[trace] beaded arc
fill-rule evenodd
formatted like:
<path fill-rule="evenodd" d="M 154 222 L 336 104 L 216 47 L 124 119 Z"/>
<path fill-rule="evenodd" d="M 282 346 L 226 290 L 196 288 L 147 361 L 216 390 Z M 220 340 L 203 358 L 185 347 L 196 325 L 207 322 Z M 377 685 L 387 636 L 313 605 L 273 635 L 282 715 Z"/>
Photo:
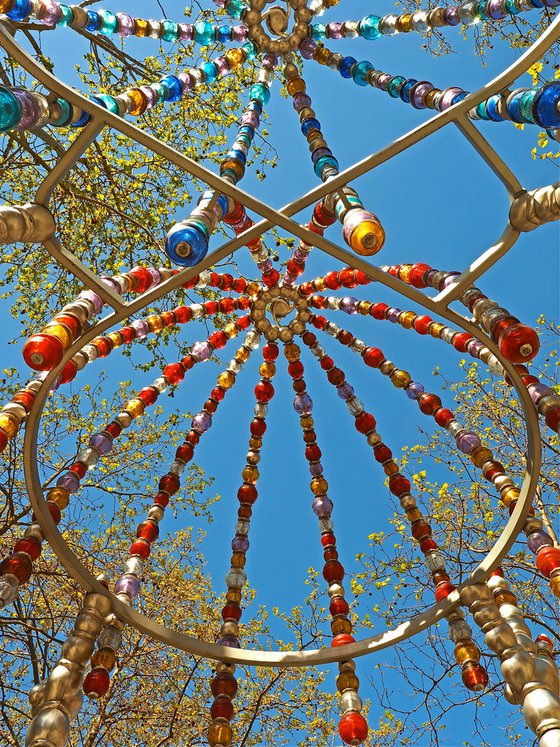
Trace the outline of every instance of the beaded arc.
<path fill-rule="evenodd" d="M 560 398 L 525 368 L 539 350 L 538 334 L 472 285 L 514 243 L 519 232 L 511 221 L 496 252 L 463 273 L 436 270 L 423 263 L 376 268 L 361 258 L 377 254 L 387 241 L 382 219 L 368 209 L 343 172 L 324 135 L 296 57 L 330 67 L 359 86 L 376 88 L 417 109 L 431 109 L 441 114 L 404 140 L 406 148 L 452 120 L 472 139 L 484 159 L 505 174 L 506 168 L 471 123 L 477 120 L 538 124 L 557 140 L 560 129 L 560 82 L 552 81 L 532 89 L 510 89 L 495 82 L 472 96 L 460 87 L 437 88 L 431 82 L 378 71 L 371 62 L 331 52 L 322 41 L 358 37 L 369 42 L 399 33 L 421 32 L 485 20 L 490 23 L 541 7 L 554 8 L 558 0 L 489 0 L 346 22 L 310 23 L 336 0 L 290 0 L 288 9 L 266 8 L 267 0 L 217 2 L 232 19 L 227 23 L 202 20 L 194 24 L 134 18 L 127 13 L 63 5 L 54 0 L 0 0 L 0 13 L 21 25 L 30 21 L 93 33 L 199 44 L 241 44 L 199 66 L 123 92 L 95 94 L 89 102 L 34 65 L 0 25 L 3 44 L 50 92 L 0 86 L 0 132 L 71 126 L 96 134 L 107 124 L 162 153 L 164 146 L 124 122 L 125 115 L 136 117 L 161 104 L 177 102 L 202 84 L 216 85 L 223 76 L 253 60 L 260 63 L 233 143 L 220 165 L 219 178 L 185 158 L 172 157 L 186 171 L 205 180 L 209 188 L 188 216 L 169 230 L 165 245 L 169 260 L 190 270 L 137 266 L 120 276 L 99 278 L 59 252 L 55 221 L 45 201 L 0 209 L 0 241 L 42 241 L 49 252 L 91 284 L 23 345 L 24 361 L 39 374 L 18 391 L 0 413 L 0 450 L 4 450 L 27 420 L 26 454 L 33 456 L 33 441 L 47 392 L 75 379 L 84 367 L 120 347 L 175 326 L 224 313 L 232 317 L 225 327 L 196 342 L 181 360 L 169 364 L 97 433 L 91 434 L 76 459 L 41 499 L 36 465 L 30 458 L 25 467 L 36 516 L 0 566 L 0 605 L 11 604 L 30 578 L 46 537 L 88 592 L 57 667 L 30 694 L 33 711 L 26 741 L 27 747 L 63 747 L 81 704 L 80 688 L 92 699 L 107 695 L 126 621 L 167 641 L 170 634 L 134 611 L 142 577 L 166 509 L 181 486 L 181 476 L 245 364 L 264 338 L 246 461 L 237 495 L 239 503 L 217 644 L 207 644 L 174 634 L 178 646 L 217 658 L 207 739 L 211 747 L 228 747 L 233 741 L 233 700 L 238 689 L 234 666 L 247 660 L 239 638 L 251 517 L 258 498 L 259 465 L 280 353 L 285 357 L 310 473 L 311 507 L 318 519 L 331 618 L 331 650 L 286 653 L 248 652 L 254 662 L 273 666 L 337 660 L 341 715 L 338 733 L 346 745 L 362 745 L 368 737 L 354 658 L 383 646 L 380 635 L 360 642 L 355 639 L 332 514 L 333 510 L 298 341 L 311 351 L 369 446 L 409 524 L 411 537 L 419 546 L 434 588 L 435 606 L 387 636 L 395 643 L 445 616 L 463 684 L 472 691 L 483 691 L 489 679 L 460 602 L 482 629 L 487 646 L 499 657 L 509 702 L 520 706 L 541 747 L 560 747 L 558 673 L 548 636 L 533 638 L 499 565 L 521 529 L 538 571 L 549 580 L 553 594 L 560 597 L 560 553 L 530 503 L 538 475 L 530 472 L 518 488 L 478 434 L 466 429 L 441 399 L 373 347 L 318 312 L 325 310 L 372 317 L 439 340 L 481 361 L 518 390 L 527 420 L 531 463 L 538 466 L 537 413 L 555 433 L 560 425 Z M 427 520 L 418 506 L 411 486 L 345 374 L 321 343 L 321 332 L 354 351 L 368 368 L 377 369 L 453 438 L 458 449 L 494 488 L 501 505 L 511 516 L 496 547 L 464 584 L 453 580 Z M 151 508 L 132 534 L 129 554 L 111 593 L 105 576 L 93 580 L 56 531 L 87 472 L 112 451 L 115 442 L 170 386 L 179 387 L 189 371 L 241 335 L 242 342 L 204 400 L 167 471 L 161 475 Z M 306 229 L 288 219 L 296 210 L 274 211 L 238 189 L 279 66 L 321 187 Z M 109 332 L 109 328 L 178 287 L 216 290 L 220 298 L 134 319 Z M 248 215 L 252 208 L 272 224 L 291 229 L 299 240 L 282 273 L 275 269 L 261 237 L 265 230 Z M 374 279 L 420 305 L 420 311 L 404 311 L 384 303 L 323 294 L 369 285 Z M 214 258 L 246 245 L 259 273 L 254 281 L 210 270 Z M 311 280 L 300 280 L 314 245 L 349 265 Z M 556 22 L 506 75 L 511 78 L 553 42 Z M 511 215 L 531 214 L 531 201 L 538 198 L 514 182 Z M 232 229 L 236 238 L 207 258 L 212 237 L 221 222 Z M 539 223 L 559 218 L 556 201 L 549 199 L 546 210 L 533 210 Z M 341 249 L 323 236 L 337 222 L 348 249 Z M 474 317 L 474 323 L 447 308 L 452 299 L 460 300 Z M 85 135 L 71 146 L 78 157 L 89 144 Z M 113 306 L 114 314 L 96 322 L 106 304 Z M 436 300 L 419 292 L 426 287 L 438 291 Z M 439 315 L 449 324 L 436 321 L 423 310 Z M 383 161 L 364 166 L 361 174 Z"/>

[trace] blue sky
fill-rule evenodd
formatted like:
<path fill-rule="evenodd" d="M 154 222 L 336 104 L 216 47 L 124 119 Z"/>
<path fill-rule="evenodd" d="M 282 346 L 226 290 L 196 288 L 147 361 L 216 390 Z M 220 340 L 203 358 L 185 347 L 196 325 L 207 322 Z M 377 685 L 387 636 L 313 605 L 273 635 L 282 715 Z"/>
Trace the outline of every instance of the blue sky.
<path fill-rule="evenodd" d="M 376 259 L 381 264 L 422 261 L 440 269 L 461 270 L 499 237 L 505 225 L 508 198 L 500 182 L 457 130 L 450 126 L 354 183 L 366 208 L 380 216 L 387 233 L 386 245 Z M 311 510 L 309 480 L 297 418 L 291 407 L 292 388 L 280 355 L 260 467 L 260 497 L 252 520 L 250 548 L 246 570 L 260 603 L 288 608 L 304 601 L 308 567 L 320 568 L 322 560 L 316 519 Z M 309 391 L 315 402 L 316 429 L 335 510 L 333 515 L 342 559 L 350 573 L 354 556 L 367 548 L 369 533 L 387 528 L 390 514 L 381 471 L 345 409 L 310 354 L 304 351 Z M 329 145 L 343 168 L 383 147 L 430 116 L 371 88 L 362 88 L 311 61 L 303 65 L 307 89 Z M 246 448 L 260 353 L 256 353 L 219 410 L 211 430 L 201 441 L 196 460 L 215 480 L 209 491 L 221 494 L 205 543 L 209 566 L 219 590 L 228 567 L 237 491 Z M 392 74 L 429 80 L 440 88 L 456 85 L 473 91 L 511 63 L 518 53 L 497 39 L 483 66 L 473 51 L 473 29 L 467 31 L 465 42 L 459 29 L 442 30 L 458 52 L 437 59 L 421 49 L 421 37 L 414 33 L 369 42 L 359 39 L 327 42 L 331 49 L 363 59 Z M 534 324 L 540 313 L 558 320 L 559 236 L 557 224 L 521 237 L 515 247 L 478 285 L 523 321 Z M 267 109 L 269 137 L 279 154 L 279 163 L 261 183 L 248 171 L 242 187 L 278 207 L 318 184 L 290 101 L 280 96 L 277 80 Z M 431 427 L 402 393 L 397 392 L 385 378 L 363 366 L 357 357 L 326 336 L 324 343 L 377 420 L 379 432 L 395 454 L 418 441 L 418 426 Z M 439 365 L 449 378 L 459 378 L 458 357 L 445 343 L 416 336 L 390 324 L 331 312 L 329 316 L 370 344 L 380 345 L 389 358 L 432 391 L 438 391 L 431 371 Z M 506 160 L 527 189 L 558 181 L 558 163 L 530 157 L 539 128 L 528 126 L 522 132 L 509 123 L 480 123 L 480 131 Z M 194 412 L 202 405 L 219 371 L 211 362 L 195 368 L 170 404 Z M 358 20 L 366 14 L 395 12 L 392 3 L 349 1 L 328 12 L 322 20 Z M 64 57 L 53 48 L 53 58 L 68 71 L 86 44 L 70 31 L 60 29 L 55 36 L 65 38 Z M 155 3 L 118 4 L 112 0 L 101 7 L 159 19 L 161 12 Z M 446 745 L 458 744 L 469 734 L 470 710 L 449 724 Z M 309 260 L 306 280 L 338 266 L 316 249 Z M 396 302 L 396 295 L 373 285 L 351 293 L 365 299 Z M 130 53 L 151 53 L 152 40 L 131 40 Z M 374 663 L 384 662 L 383 654 L 358 663 L 365 683 Z M 179 3 L 164 4 L 166 15 L 180 21 L 183 9 Z M 190 324 L 183 332 L 187 340 L 201 339 L 204 331 Z M 133 380 L 139 387 L 151 383 L 155 375 L 133 373 Z M 112 355 L 108 362 L 109 380 L 121 375 Z M 227 363 L 238 345 L 232 341 L 221 357 Z M 20 368 L 21 359 L 12 346 L 9 364 Z M 241 250 L 241 268 L 249 273 L 246 248 Z M 284 577 L 287 562 L 289 579 L 281 581 L 282 599 L 278 599 L 278 579 Z M 490 730 L 490 741 L 499 745 L 500 732 Z M 97 361 L 88 376 L 95 377 L 103 364 Z M 339 229 L 336 225 L 327 236 L 339 240 Z M 46 51 L 56 37 L 45 34 Z M 530 77 L 525 75 L 518 85 L 531 86 Z M 398 701 L 404 703 L 407 691 L 403 688 Z M 515 717 L 508 706 L 502 717 Z M 373 704 L 373 723 L 379 715 Z"/>

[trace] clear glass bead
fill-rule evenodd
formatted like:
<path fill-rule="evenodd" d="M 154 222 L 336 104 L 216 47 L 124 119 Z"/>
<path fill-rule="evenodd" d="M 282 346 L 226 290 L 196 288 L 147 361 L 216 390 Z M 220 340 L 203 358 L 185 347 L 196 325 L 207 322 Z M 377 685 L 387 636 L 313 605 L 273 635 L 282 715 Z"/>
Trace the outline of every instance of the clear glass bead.
<path fill-rule="evenodd" d="M 211 281 L 211 273 L 209 270 L 205 270 L 200 273 L 196 288 L 204 288 L 208 286 Z"/>
<path fill-rule="evenodd" d="M 236 359 L 232 359 L 229 363 L 227 367 L 227 370 L 235 374 L 239 373 L 242 369 L 242 363 Z"/>
<path fill-rule="evenodd" d="M 326 532 L 330 532 L 333 530 L 334 526 L 333 520 L 329 517 L 327 518 L 323 518 L 319 519 L 319 526 L 321 533 Z"/>
<path fill-rule="evenodd" d="M 11 574 L 5 574 L 0 577 L 0 608 L 12 603 L 17 598 L 19 585 L 17 577 Z"/>
<path fill-rule="evenodd" d="M 333 53 L 329 59 L 328 63 L 328 67 L 332 68 L 330 69 L 338 70 L 341 61 L 342 61 L 343 57 L 341 54 L 337 53 Z"/>
<path fill-rule="evenodd" d="M 456 420 L 452 420 L 447 424 L 446 428 L 452 437 L 456 438 L 457 436 L 465 430 L 463 425 Z"/>
<path fill-rule="evenodd" d="M 188 308 L 190 308 L 192 316 L 193 319 L 197 319 L 203 316 L 205 311 L 204 307 L 200 304 L 193 304 Z"/>
<path fill-rule="evenodd" d="M 118 650 L 122 642 L 122 634 L 118 629 L 112 626 L 108 626 L 101 631 L 98 638 L 98 647 L 108 647 L 114 650 Z"/>
<path fill-rule="evenodd" d="M 470 626 L 463 620 L 459 620 L 453 622 L 449 627 L 449 635 L 451 639 L 455 644 L 462 640 L 467 640 L 471 638 L 472 634 L 472 630 Z"/>
<path fill-rule="evenodd" d="M 266 417 L 268 413 L 268 405 L 267 405 L 263 403 L 257 403 L 254 409 L 254 413 L 257 418 L 266 418 Z"/>
<path fill-rule="evenodd" d="M 77 461 L 81 462 L 86 465 L 89 469 L 93 468 L 97 463 L 99 459 L 99 452 L 95 449 L 89 447 L 84 449 L 79 452 L 77 457 Z"/>
<path fill-rule="evenodd" d="M 260 334 L 254 330 L 250 330 L 245 337 L 243 345 L 248 348 L 252 350 L 256 350 L 259 346 L 260 342 Z"/>
<path fill-rule="evenodd" d="M 418 11 L 412 14 L 412 21 L 415 31 L 424 31 L 428 30 L 429 26 L 428 21 L 428 13 L 425 11 Z"/>
<path fill-rule="evenodd" d="M 441 571 L 445 571 L 445 560 L 443 556 L 440 552 L 429 552 L 425 557 L 425 562 L 426 566 L 430 572 Z"/>
<path fill-rule="evenodd" d="M 363 704 L 356 690 L 346 690 L 341 694 L 339 703 L 340 707 L 340 711 L 342 714 L 348 711 L 353 711 L 360 712 Z"/>
<path fill-rule="evenodd" d="M 160 393 L 164 393 L 168 388 L 169 385 L 167 381 L 164 377 L 159 377 L 153 382 L 152 387 Z"/>
<path fill-rule="evenodd" d="M 330 336 L 335 337 L 342 331 L 341 327 L 335 323 L 331 323 L 326 324 L 328 325 L 325 328 L 325 332 L 330 335 Z"/>
<path fill-rule="evenodd" d="M 350 348 L 354 351 L 360 353 L 361 353 L 365 350 L 367 346 L 366 346 L 365 342 L 359 339 L 356 339 L 351 343 Z"/>
<path fill-rule="evenodd" d="M 142 574 L 144 567 L 144 562 L 139 556 L 133 556 L 128 558 L 126 562 L 125 567 L 124 573 L 134 575 L 139 578 Z"/>
<path fill-rule="evenodd" d="M 240 568 L 232 567 L 225 577 L 225 582 L 228 588 L 233 587 L 238 588 L 242 588 L 246 582 L 247 578 L 246 574 L 244 570 Z"/>
<path fill-rule="evenodd" d="M 440 339 L 449 344 L 452 344 L 453 337 L 455 336 L 456 332 L 456 331 L 447 327 L 445 327 L 442 331 L 440 335 Z"/>
<path fill-rule="evenodd" d="M 240 520 L 236 522 L 235 532 L 236 534 L 244 536 L 248 535 L 250 527 L 250 521 L 245 521 Z"/>
<path fill-rule="evenodd" d="M 388 14 L 382 18 L 379 24 L 379 29 L 383 35 L 393 35 L 397 33 L 396 25 L 397 23 L 397 15 Z"/>
<path fill-rule="evenodd" d="M 186 467 L 186 463 L 180 460 L 175 460 L 172 464 L 169 470 L 172 473 L 178 475 L 182 475 Z"/>
<path fill-rule="evenodd" d="M 331 296 L 326 297 L 326 302 L 327 308 L 334 310 L 338 310 L 340 307 L 340 303 L 341 299 Z"/>
<path fill-rule="evenodd" d="M 99 352 L 96 346 L 90 344 L 86 344 L 82 350 L 82 354 L 86 356 L 89 363 L 97 359 Z"/>
<path fill-rule="evenodd" d="M 356 397 L 352 397 L 346 401 L 346 406 L 349 412 L 356 417 L 361 414 L 364 410 L 363 402 Z"/>

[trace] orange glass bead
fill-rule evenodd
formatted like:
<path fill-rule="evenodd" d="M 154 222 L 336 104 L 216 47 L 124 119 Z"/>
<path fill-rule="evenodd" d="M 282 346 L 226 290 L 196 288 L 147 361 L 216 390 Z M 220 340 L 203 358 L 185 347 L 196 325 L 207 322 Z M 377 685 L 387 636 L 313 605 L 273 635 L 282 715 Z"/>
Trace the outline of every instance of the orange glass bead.
<path fill-rule="evenodd" d="M 9 439 L 13 438 L 16 434 L 18 430 L 19 426 L 19 422 L 11 415 L 7 413 L 2 413 L 0 416 L 0 427 L 7 435 Z"/>
<path fill-rule="evenodd" d="M 316 477 L 311 481 L 310 485 L 312 492 L 316 495 L 323 495 L 327 493 L 328 487 L 328 483 L 326 479 L 322 477 Z"/>
<path fill-rule="evenodd" d="M 249 441 L 249 448 L 252 450 L 259 450 L 262 446 L 262 439 L 257 437 L 251 437 Z"/>
<path fill-rule="evenodd" d="M 231 727 L 227 721 L 220 719 L 212 722 L 207 733 L 208 742 L 211 747 L 215 745 L 224 745 L 225 747 L 229 747 L 232 741 L 232 731 Z"/>
<path fill-rule="evenodd" d="M 474 642 L 470 641 L 459 643 L 455 646 L 454 653 L 457 662 L 462 665 L 468 661 L 478 663 L 480 659 L 480 651 Z"/>
<path fill-rule="evenodd" d="M 473 463 L 476 467 L 481 468 L 484 463 L 489 461 L 493 459 L 493 454 L 490 450 L 483 446 L 476 447 L 471 453 L 470 456 Z"/>
<path fill-rule="evenodd" d="M 560 598 L 560 575 L 555 575 L 557 576 L 551 576 L 550 581 L 550 587 L 552 591 L 552 592 L 556 597 Z"/>
<path fill-rule="evenodd" d="M 488 683 L 488 675 L 485 669 L 481 665 L 477 664 L 471 666 L 467 665 L 463 670 L 462 677 L 463 682 L 468 689 L 475 692 L 483 690 Z"/>
<path fill-rule="evenodd" d="M 364 256 L 370 256 L 379 252 L 383 245 L 385 240 L 385 232 L 382 226 L 379 222 L 371 220 L 366 220 L 358 225 L 352 232 L 350 239 L 350 247 L 358 254 Z"/>
<path fill-rule="evenodd" d="M 56 487 L 49 490 L 46 496 L 46 500 L 54 502 L 61 510 L 65 509 L 68 506 L 70 493 L 66 488 Z"/>
<path fill-rule="evenodd" d="M 142 114 L 146 109 L 147 103 L 147 99 L 144 93 L 139 89 L 130 89 L 125 92 L 126 97 L 127 95 L 131 102 L 130 114 L 133 116 L 138 116 Z"/>
<path fill-rule="evenodd" d="M 243 63 L 245 55 L 241 49 L 231 49 L 226 52 L 224 56 L 229 63 L 231 68 L 237 67 Z"/>
<path fill-rule="evenodd" d="M 287 83 L 287 89 L 288 93 L 292 96 L 300 92 L 304 92 L 306 89 L 305 81 L 299 76 L 293 76 Z"/>
<path fill-rule="evenodd" d="M 43 334 L 55 336 L 61 342 L 66 350 L 71 345 L 73 338 L 71 331 L 65 324 L 49 324 L 42 330 Z"/>
<path fill-rule="evenodd" d="M 108 647 L 103 647 L 96 650 L 91 659 L 92 667 L 101 667 L 109 671 L 110 671 L 114 668 L 116 661 L 115 651 Z"/>
<path fill-rule="evenodd" d="M 250 483 L 254 483 L 258 480 L 259 474 L 258 468 L 254 466 L 246 466 L 243 470 L 241 474 L 244 481 Z"/>
<path fill-rule="evenodd" d="M 398 466 L 394 461 L 390 461 L 383 465 L 384 472 L 387 476 L 391 476 L 392 474 L 396 474 L 399 470 Z"/>
<path fill-rule="evenodd" d="M 259 294 L 260 292 L 260 286 L 258 283 L 254 282 L 250 282 L 247 287 L 246 291 L 248 296 L 253 297 Z"/>
<path fill-rule="evenodd" d="M 230 389 L 235 382 L 235 375 L 229 371 L 225 371 L 219 375 L 217 381 L 218 385 L 224 389 Z"/>
<path fill-rule="evenodd" d="M 145 19 L 135 18 L 135 24 L 134 35 L 138 37 L 147 37 L 149 32 L 148 27 L 148 23 Z"/>
<path fill-rule="evenodd" d="M 300 349 L 298 345 L 294 343 L 288 343 L 284 348 L 284 352 L 285 356 L 288 361 L 293 362 L 299 359 L 300 355 Z"/>
<path fill-rule="evenodd" d="M 10 12 L 8 11 L 12 10 L 15 3 L 14 0 L 0 0 L 0 13 L 4 14 Z"/>
<path fill-rule="evenodd" d="M 233 171 L 240 180 L 245 172 L 245 168 L 243 164 L 239 161 L 235 159 L 227 159 L 222 162 L 220 166 L 220 172 L 222 173 L 226 170 Z"/>
<path fill-rule="evenodd" d="M 125 406 L 125 411 L 129 413 L 133 419 L 141 416 L 145 410 L 145 404 L 139 399 L 133 399 L 128 402 Z"/>
<path fill-rule="evenodd" d="M 349 689 L 358 690 L 359 686 L 359 680 L 355 673 L 350 671 L 344 671 L 337 676 L 336 682 L 337 690 L 342 693 L 345 689 Z"/>
<path fill-rule="evenodd" d="M 150 331 L 155 332 L 159 332 L 164 329 L 165 323 L 160 315 L 149 315 L 146 320 L 148 324 Z"/>
<path fill-rule="evenodd" d="M 275 375 L 276 371 L 276 367 L 274 363 L 262 363 L 259 369 L 260 375 L 264 378 L 270 379 Z"/>
<path fill-rule="evenodd" d="M 357 745 L 362 743 L 366 740 L 368 733 L 368 726 L 366 721 L 360 713 L 353 711 L 349 711 L 343 715 L 339 723 L 339 733 L 342 740 L 348 745 Z"/>
<path fill-rule="evenodd" d="M 417 316 L 414 312 L 410 311 L 405 311 L 401 316 L 399 321 L 402 327 L 406 329 L 411 329 L 415 320 Z"/>

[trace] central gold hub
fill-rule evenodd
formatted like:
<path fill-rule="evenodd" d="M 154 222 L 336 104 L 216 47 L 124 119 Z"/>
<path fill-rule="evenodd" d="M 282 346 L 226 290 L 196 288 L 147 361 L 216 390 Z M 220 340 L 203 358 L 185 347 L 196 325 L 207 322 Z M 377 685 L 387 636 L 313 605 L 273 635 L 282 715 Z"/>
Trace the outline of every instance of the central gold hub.
<path fill-rule="evenodd" d="M 306 0 L 286 0 L 286 10 L 278 6 L 274 6 L 266 12 L 262 12 L 270 0 L 251 0 L 249 8 L 244 15 L 243 19 L 248 29 L 248 37 L 258 48 L 261 52 L 279 55 L 285 55 L 297 50 L 302 40 L 308 36 L 310 22 L 313 16 L 313 11 L 307 7 Z M 294 13 L 294 21 L 291 31 L 288 30 L 290 11 Z M 276 38 L 271 37 L 263 28 L 263 19 L 270 31 Z"/>
<path fill-rule="evenodd" d="M 278 287 L 262 290 L 252 303 L 251 314 L 255 329 L 263 334 L 268 341 L 274 341 L 278 339 L 283 342 L 290 342 L 294 336 L 304 332 L 306 323 L 311 315 L 306 298 L 301 295 L 296 288 Z M 295 318 L 287 324 L 283 324 L 282 320 L 294 311 L 296 312 Z M 274 324 L 267 317 L 267 313 L 274 319 Z"/>

